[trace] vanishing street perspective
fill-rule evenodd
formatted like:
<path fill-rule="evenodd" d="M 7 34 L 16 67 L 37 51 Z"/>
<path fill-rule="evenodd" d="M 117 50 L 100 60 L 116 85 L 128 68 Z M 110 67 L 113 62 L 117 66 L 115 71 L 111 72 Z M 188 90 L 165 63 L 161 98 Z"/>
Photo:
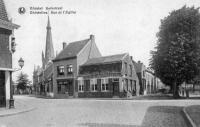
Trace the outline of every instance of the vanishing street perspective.
<path fill-rule="evenodd" d="M 58 1 L 38 0 L 33 1 L 29 0 L 24 1 L 0 0 L 0 127 L 200 127 L 200 1 L 196 0 L 185 1 L 181 0 L 170 1 L 166 0 L 161 1 L 157 0 L 129 0 L 125 1 L 121 0 L 87 0 L 83 1 L 63 0 Z"/>

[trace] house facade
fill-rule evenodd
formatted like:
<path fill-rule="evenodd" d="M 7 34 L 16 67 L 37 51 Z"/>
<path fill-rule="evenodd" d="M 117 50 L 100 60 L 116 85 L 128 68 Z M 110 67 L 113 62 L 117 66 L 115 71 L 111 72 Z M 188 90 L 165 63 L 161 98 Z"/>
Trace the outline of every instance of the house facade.
<path fill-rule="evenodd" d="M 128 56 L 130 55 L 126 53 L 125 54 L 121 54 L 101 57 L 90 59 L 80 67 L 79 71 L 78 86 L 78 97 L 130 97 L 134 95 L 134 96 L 139 94 L 139 83 L 136 72 L 135 71 L 134 66 L 132 62 L 132 57 Z"/>
<path fill-rule="evenodd" d="M 14 106 L 13 94 L 12 89 L 12 73 L 14 70 L 12 67 L 12 52 L 13 54 L 15 50 L 15 46 L 14 29 L 16 29 L 20 27 L 8 20 L 7 11 L 6 13 L 5 5 L 3 0 L 0 0 L 0 107 L 10 107 L 10 108 Z"/>
<path fill-rule="evenodd" d="M 137 63 L 134 61 L 133 61 L 136 72 L 139 80 L 140 92 L 139 90 L 140 95 L 144 95 L 144 92 L 146 84 L 146 66 L 140 61 L 137 62 Z"/>
<path fill-rule="evenodd" d="M 53 61 L 53 87 L 53 91 L 54 97 L 59 98 L 72 97 L 76 97 L 78 96 L 77 77 L 78 79 L 79 66 L 80 66 L 86 62 L 89 59 L 102 56 L 98 49 L 95 43 L 95 40 L 94 35 L 90 35 L 90 38 L 83 40 L 69 43 L 68 45 L 65 43 L 63 43 L 63 49 L 56 57 Z"/>
<path fill-rule="evenodd" d="M 160 89 L 164 88 L 164 85 L 159 78 L 155 76 L 155 74 L 153 70 L 149 68 L 146 68 L 146 67 L 142 62 L 138 61 L 139 62 L 134 62 L 135 68 L 137 73 L 138 79 L 139 77 L 140 93 L 142 95 L 153 94 L 158 92 Z"/>

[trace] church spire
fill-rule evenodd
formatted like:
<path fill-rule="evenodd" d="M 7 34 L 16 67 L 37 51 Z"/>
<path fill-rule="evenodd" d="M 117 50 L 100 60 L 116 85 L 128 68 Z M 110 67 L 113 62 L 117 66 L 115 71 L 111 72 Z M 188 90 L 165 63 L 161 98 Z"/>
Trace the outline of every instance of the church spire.
<path fill-rule="evenodd" d="M 45 59 L 43 51 L 42 52 L 42 67 L 44 70 L 46 62 Z"/>
<path fill-rule="evenodd" d="M 8 18 L 6 10 L 4 1 L 2 0 L 0 0 L 0 19 L 5 20 L 3 21 L 8 21 Z"/>
<path fill-rule="evenodd" d="M 53 46 L 52 37 L 51 29 L 49 16 L 48 15 L 48 20 L 46 29 L 47 29 L 46 39 L 46 43 L 45 58 L 45 65 L 47 65 L 47 63 L 55 57 L 54 54 L 54 50 Z"/>

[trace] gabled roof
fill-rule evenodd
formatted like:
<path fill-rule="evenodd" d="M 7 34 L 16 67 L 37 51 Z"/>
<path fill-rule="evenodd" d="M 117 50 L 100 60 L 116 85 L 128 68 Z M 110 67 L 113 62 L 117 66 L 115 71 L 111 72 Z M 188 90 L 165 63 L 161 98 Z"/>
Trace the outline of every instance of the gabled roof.
<path fill-rule="evenodd" d="M 7 13 L 5 7 L 4 1 L 2 0 L 0 0 L 0 19 L 5 20 L 3 21 L 8 21 L 8 18 Z"/>
<path fill-rule="evenodd" d="M 89 59 L 87 62 L 83 64 L 83 66 L 97 64 L 102 64 L 109 63 L 118 62 L 124 59 L 122 58 L 126 55 L 128 54 L 126 53 L 121 54 L 113 55 L 101 57 Z"/>
<path fill-rule="evenodd" d="M 56 57 L 53 61 L 57 61 L 65 59 L 70 58 L 76 57 L 77 55 L 81 50 L 89 41 L 91 39 L 85 39 L 87 40 L 83 40 L 69 43 Z"/>

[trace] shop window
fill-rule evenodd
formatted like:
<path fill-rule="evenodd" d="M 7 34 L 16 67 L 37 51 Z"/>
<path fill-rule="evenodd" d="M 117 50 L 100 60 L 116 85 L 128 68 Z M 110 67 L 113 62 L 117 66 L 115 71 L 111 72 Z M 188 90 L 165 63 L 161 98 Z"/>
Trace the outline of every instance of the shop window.
<path fill-rule="evenodd" d="M 91 91 L 95 92 L 96 90 L 97 92 L 97 80 L 95 79 L 91 79 L 90 81 L 91 87 Z"/>
<path fill-rule="evenodd" d="M 72 74 L 73 72 L 73 65 L 67 65 L 67 72 L 68 74 Z"/>
<path fill-rule="evenodd" d="M 64 75 L 64 66 L 62 65 L 60 66 L 58 66 L 57 69 L 57 74 L 60 75 Z"/>
<path fill-rule="evenodd" d="M 108 78 L 103 78 L 105 79 L 101 79 L 101 91 L 108 91 Z"/>
<path fill-rule="evenodd" d="M 79 92 L 83 92 L 84 90 L 84 85 L 83 80 L 78 80 L 78 90 Z"/>

